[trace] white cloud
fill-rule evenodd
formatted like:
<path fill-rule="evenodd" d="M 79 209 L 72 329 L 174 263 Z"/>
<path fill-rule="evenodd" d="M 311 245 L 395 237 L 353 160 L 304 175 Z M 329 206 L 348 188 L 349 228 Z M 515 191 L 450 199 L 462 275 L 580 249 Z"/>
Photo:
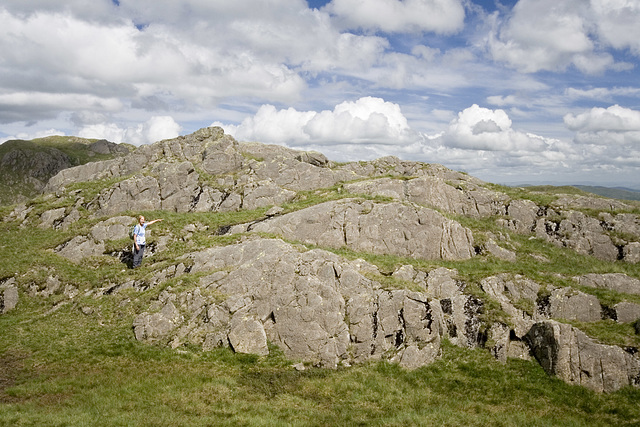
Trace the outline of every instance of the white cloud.
<path fill-rule="evenodd" d="M 589 89 L 578 89 L 571 87 L 565 90 L 565 95 L 573 99 L 586 98 L 601 100 L 613 99 L 613 97 L 618 96 L 640 97 L 640 88 L 630 87 L 614 87 L 610 88 L 606 87 L 601 87 Z"/>
<path fill-rule="evenodd" d="M 327 145 L 346 144 L 385 144 L 394 145 L 416 140 L 416 133 L 409 128 L 407 121 L 397 104 L 386 102 L 381 98 L 364 97 L 352 102 L 344 102 L 338 105 L 331 111 L 327 110 L 319 112 L 307 111 L 298 111 L 294 109 L 278 110 L 272 105 L 263 105 L 254 116 L 246 118 L 238 127 L 225 127 L 239 139 L 300 146 L 311 144 Z"/>
<path fill-rule="evenodd" d="M 366 1 L 356 0 L 332 0 L 324 9 L 336 16 L 339 22 L 347 28 L 357 28 L 377 30 L 388 32 L 421 32 L 454 33 L 462 29 L 465 15 L 464 9 L 460 0 L 370 0 Z"/>
<path fill-rule="evenodd" d="M 504 22 L 497 22 L 496 27 L 488 40 L 488 47 L 495 60 L 502 61 L 523 72 L 536 72 L 542 70 L 564 70 L 571 65 L 586 73 L 600 73 L 610 68 L 624 69 L 631 65 L 620 63 L 616 64 L 612 55 L 603 48 L 610 47 L 618 49 L 628 48 L 640 55 L 640 30 L 637 23 L 640 19 L 640 5 L 636 2 L 624 0 L 592 0 L 588 3 L 581 0 L 520 0 Z"/>
<path fill-rule="evenodd" d="M 630 48 L 636 55 L 640 55 L 640 29 L 638 24 L 640 21 L 640 2 L 633 0 L 591 0 L 591 6 L 597 18 L 598 32 L 602 40 L 614 48 L 619 49 Z"/>
<path fill-rule="evenodd" d="M 568 114 L 564 117 L 565 123 L 569 129 L 576 131 L 584 131 L 588 132 L 595 131 L 640 131 L 640 111 L 625 108 L 618 105 L 614 105 L 607 108 L 594 108 L 578 115 Z"/>
<path fill-rule="evenodd" d="M 105 123 L 93 124 L 86 126 L 80 130 L 78 136 L 86 138 L 106 139 L 113 142 L 120 143 L 124 142 L 139 145 L 151 143 L 165 139 L 174 138 L 179 135 L 181 128 L 179 124 L 170 116 L 154 116 L 144 123 L 124 129 L 113 123 Z"/>
<path fill-rule="evenodd" d="M 618 105 L 614 105 L 606 109 L 602 108 L 595 108 L 576 115 L 572 114 L 567 114 L 564 118 L 565 125 L 571 130 L 576 131 L 575 142 L 583 144 L 589 144 L 608 147 L 615 146 L 630 147 L 635 146 L 640 148 L 640 111 L 625 108 Z"/>
<path fill-rule="evenodd" d="M 446 146 L 471 150 L 505 151 L 516 150 L 523 150 L 531 152 L 543 151 L 546 147 L 546 142 L 544 138 L 511 129 L 512 121 L 504 110 L 499 109 L 495 110 L 480 107 L 475 104 L 458 114 L 458 117 L 451 121 L 448 128 L 441 137 Z"/>

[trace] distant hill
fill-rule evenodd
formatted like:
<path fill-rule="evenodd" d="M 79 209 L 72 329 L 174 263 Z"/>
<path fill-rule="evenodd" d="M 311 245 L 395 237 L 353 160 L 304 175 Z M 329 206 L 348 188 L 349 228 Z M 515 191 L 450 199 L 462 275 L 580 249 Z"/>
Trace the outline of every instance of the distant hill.
<path fill-rule="evenodd" d="M 640 201 L 640 191 L 628 188 L 620 187 L 589 186 L 587 185 L 567 185 L 563 186 L 545 185 L 536 185 L 522 184 L 515 187 L 524 187 L 531 191 L 546 192 L 556 194 L 560 193 L 565 194 L 583 195 L 594 194 L 604 197 L 615 199 L 625 200 Z"/>
<path fill-rule="evenodd" d="M 0 146 L 0 204 L 4 205 L 26 200 L 40 193 L 50 178 L 61 170 L 95 161 L 105 160 L 124 155 L 131 151 L 131 147 L 124 144 L 116 144 L 105 140 L 87 139 L 70 136 L 52 136 L 31 140 L 13 140 L 7 141 Z"/>
<path fill-rule="evenodd" d="M 625 200 L 631 200 L 640 201 L 640 191 L 635 190 L 627 188 L 619 187 L 612 188 L 608 187 L 594 186 L 590 186 L 576 185 L 576 187 L 584 191 L 606 197 Z"/>

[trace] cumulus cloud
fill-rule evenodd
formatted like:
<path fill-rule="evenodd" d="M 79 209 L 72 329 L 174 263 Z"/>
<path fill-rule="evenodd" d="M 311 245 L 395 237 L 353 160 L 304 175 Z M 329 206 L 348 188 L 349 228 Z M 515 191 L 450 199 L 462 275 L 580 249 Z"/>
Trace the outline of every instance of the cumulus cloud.
<path fill-rule="evenodd" d="M 640 148 L 640 111 L 625 108 L 618 105 L 614 105 L 607 108 L 595 108 L 576 115 L 572 114 L 565 115 L 564 120 L 565 125 L 570 129 L 577 132 L 574 140 L 579 143 L 599 145 L 604 146 L 617 145 L 625 146 L 630 145 L 634 145 Z"/>
<path fill-rule="evenodd" d="M 113 123 L 101 123 L 88 125 L 81 129 L 78 136 L 86 138 L 106 139 L 113 142 L 120 143 L 124 142 L 136 145 L 141 145 L 155 142 L 160 140 L 178 137 L 181 127 L 171 116 L 154 116 L 144 123 L 124 129 Z"/>
<path fill-rule="evenodd" d="M 390 32 L 418 32 L 453 33 L 462 29 L 465 12 L 460 0 L 370 0 L 365 2 L 360 0 L 333 0 L 324 8 L 335 16 L 347 28 L 357 28 L 379 30 Z"/>
<path fill-rule="evenodd" d="M 471 150 L 505 151 L 514 150 L 523 150 L 533 152 L 543 151 L 546 146 L 544 138 L 512 129 L 512 122 L 507 113 L 501 109 L 493 110 L 480 107 L 475 104 L 461 112 L 449 125 L 447 130 L 440 136 L 446 146 Z"/>
<path fill-rule="evenodd" d="M 628 48 L 640 55 L 640 30 L 636 23 L 640 20 L 640 7 L 637 2 L 593 0 L 589 2 L 578 0 L 520 0 L 505 21 L 497 21 L 494 30 L 488 40 L 488 47 L 495 60 L 502 61 L 523 72 L 536 72 L 542 70 L 563 70 L 572 65 L 586 73 L 600 73 L 609 68 L 629 68 L 629 64 L 615 63 L 613 56 L 602 48 L 607 46 L 619 49 Z"/>
<path fill-rule="evenodd" d="M 319 112 L 309 111 L 298 111 L 294 109 L 278 110 L 272 105 L 263 105 L 253 117 L 246 118 L 239 126 L 228 128 L 238 139 L 297 145 L 311 144 L 332 145 L 343 143 L 360 144 L 399 144 L 416 139 L 416 133 L 410 130 L 406 117 L 402 113 L 399 105 L 385 101 L 380 98 L 364 97 L 352 102 L 343 102 L 333 109 Z"/>

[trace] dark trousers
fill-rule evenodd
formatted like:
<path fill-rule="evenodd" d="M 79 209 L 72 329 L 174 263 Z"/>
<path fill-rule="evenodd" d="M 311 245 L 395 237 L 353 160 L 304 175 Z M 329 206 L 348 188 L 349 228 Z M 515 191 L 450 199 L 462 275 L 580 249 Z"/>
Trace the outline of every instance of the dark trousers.
<path fill-rule="evenodd" d="M 132 267 L 135 268 L 139 267 L 141 265 L 143 257 L 145 246 L 146 245 L 138 245 L 139 249 L 140 250 L 136 250 L 135 244 L 133 247 L 133 263 Z"/>

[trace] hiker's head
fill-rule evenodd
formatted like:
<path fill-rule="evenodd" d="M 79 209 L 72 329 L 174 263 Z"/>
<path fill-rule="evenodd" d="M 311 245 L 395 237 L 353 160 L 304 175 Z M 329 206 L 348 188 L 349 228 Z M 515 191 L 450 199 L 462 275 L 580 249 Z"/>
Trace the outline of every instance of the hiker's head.
<path fill-rule="evenodd" d="M 144 216 L 141 215 L 139 218 L 139 222 L 140 224 L 144 224 L 145 223 L 145 219 Z"/>

